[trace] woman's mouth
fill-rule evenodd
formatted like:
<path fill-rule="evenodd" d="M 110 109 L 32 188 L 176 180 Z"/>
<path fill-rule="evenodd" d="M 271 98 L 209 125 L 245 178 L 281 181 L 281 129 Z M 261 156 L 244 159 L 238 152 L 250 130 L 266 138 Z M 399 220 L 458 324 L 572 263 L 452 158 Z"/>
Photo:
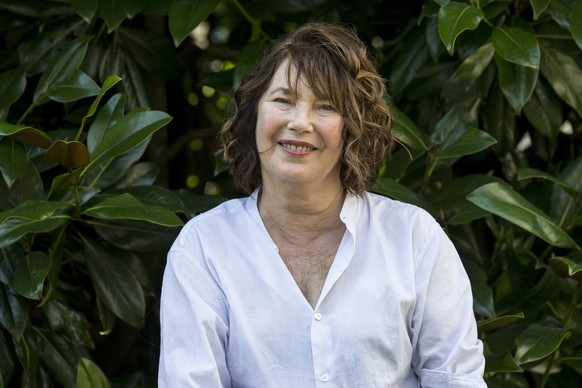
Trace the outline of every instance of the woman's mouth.
<path fill-rule="evenodd" d="M 278 143 L 284 148 L 292 151 L 299 152 L 303 152 L 314 151 L 316 148 L 304 145 L 300 145 L 285 143 Z"/>

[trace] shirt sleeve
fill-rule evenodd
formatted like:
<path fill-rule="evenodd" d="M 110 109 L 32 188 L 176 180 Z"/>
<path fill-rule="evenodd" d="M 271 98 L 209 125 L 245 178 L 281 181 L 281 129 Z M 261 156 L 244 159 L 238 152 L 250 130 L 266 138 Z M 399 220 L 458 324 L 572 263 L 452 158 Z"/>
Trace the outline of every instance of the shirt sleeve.
<path fill-rule="evenodd" d="M 413 366 L 420 379 L 422 388 L 444 387 L 457 388 L 486 388 L 483 376 L 485 363 L 482 343 L 478 338 L 472 300 L 471 286 L 458 254 L 452 243 L 441 228 L 435 223 L 425 245 L 418 255 L 416 272 L 417 300 L 413 318 L 413 345 L 414 351 Z"/>
<path fill-rule="evenodd" d="M 231 383 L 229 374 L 226 366 L 225 351 L 228 339 L 228 316 L 224 296 L 201 257 L 203 253 L 199 243 L 193 246 L 192 240 L 197 241 L 197 236 L 179 236 L 174 248 L 169 252 L 162 285 L 160 318 L 161 328 L 161 346 L 158 379 L 159 388 L 230 387 Z M 180 245 L 180 241 L 186 240 L 186 247 Z"/>

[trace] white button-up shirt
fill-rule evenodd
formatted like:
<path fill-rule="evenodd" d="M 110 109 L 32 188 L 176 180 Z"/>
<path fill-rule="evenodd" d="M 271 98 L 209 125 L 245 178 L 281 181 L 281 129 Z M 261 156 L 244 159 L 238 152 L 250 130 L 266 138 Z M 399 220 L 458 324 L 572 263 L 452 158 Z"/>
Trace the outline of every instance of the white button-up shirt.
<path fill-rule="evenodd" d="M 347 197 L 340 215 L 346 230 L 315 308 L 308 303 L 282 260 L 259 215 L 256 192 L 248 198 L 232 200 L 188 221 L 169 252 L 163 283 L 161 306 L 161 349 L 158 386 L 172 388 L 199 387 L 292 387 L 296 388 L 315 387 L 487 387 L 483 381 L 484 359 L 473 313 L 470 284 L 455 248 L 434 219 L 419 208 L 370 193 Z"/>

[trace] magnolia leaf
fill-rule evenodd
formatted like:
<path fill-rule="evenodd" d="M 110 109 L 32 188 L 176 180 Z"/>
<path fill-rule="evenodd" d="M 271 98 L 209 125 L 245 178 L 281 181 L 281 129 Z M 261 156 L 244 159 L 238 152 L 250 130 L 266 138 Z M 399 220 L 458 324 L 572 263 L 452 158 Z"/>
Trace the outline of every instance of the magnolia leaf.
<path fill-rule="evenodd" d="M 551 139 L 555 139 L 559 133 L 559 128 L 563 121 L 562 106 L 562 102 L 550 88 L 543 78 L 538 80 L 534 92 L 531 97 L 523 108 L 524 114 L 534 128 L 543 135 Z"/>
<path fill-rule="evenodd" d="M 530 3 L 533 10 L 534 16 L 534 20 L 538 20 L 539 16 L 547 9 L 549 5 L 552 0 L 530 0 Z"/>
<path fill-rule="evenodd" d="M 214 11 L 220 2 L 220 0 L 172 0 L 168 16 L 169 30 L 174 42 L 175 47 L 178 47 L 180 44 L 192 31 L 197 26 L 210 15 L 211 12 Z"/>
<path fill-rule="evenodd" d="M 51 138 L 43 132 L 34 128 L 26 126 L 15 125 L 4 122 L 0 122 L 0 136 L 6 136 L 13 140 L 15 140 L 25 144 L 43 148 L 49 148 L 53 142 Z"/>
<path fill-rule="evenodd" d="M 89 330 L 89 323 L 83 314 L 67 305 L 55 298 L 53 298 L 43 306 L 43 311 L 50 325 L 53 330 L 61 333 L 65 333 L 67 337 L 90 348 L 94 348 L 94 343 Z"/>
<path fill-rule="evenodd" d="M 109 388 L 110 386 L 109 381 L 101 369 L 92 361 L 86 358 L 81 357 L 78 362 L 77 371 L 76 388 Z"/>
<path fill-rule="evenodd" d="M 577 1 L 574 5 L 570 17 L 570 32 L 576 43 L 581 50 L 582 48 L 582 1 Z"/>
<path fill-rule="evenodd" d="M 453 55 L 455 42 L 458 37 L 463 31 L 476 29 L 480 23 L 483 17 L 483 13 L 480 9 L 468 4 L 453 1 L 440 9 L 438 15 L 438 29 L 440 37 L 450 55 Z"/>
<path fill-rule="evenodd" d="M 96 98 L 93 103 L 92 103 L 88 112 L 84 119 L 85 120 L 90 117 L 95 113 L 100 102 L 105 93 L 116 84 L 121 81 L 121 77 L 115 75 L 111 75 L 106 78 Z"/>
<path fill-rule="evenodd" d="M 490 331 L 497 330 L 506 326 L 514 323 L 519 320 L 524 318 L 524 313 L 519 313 L 517 314 L 495 317 L 478 321 L 478 327 L 480 331 Z"/>
<path fill-rule="evenodd" d="M 548 261 L 552 269 L 556 274 L 562 278 L 570 278 L 574 279 L 580 283 L 582 280 L 582 264 L 574 262 L 566 257 L 552 257 Z"/>
<path fill-rule="evenodd" d="M 427 150 L 428 148 L 423 139 L 422 135 L 413 121 L 395 106 L 391 106 L 390 110 L 393 116 L 393 132 L 396 139 L 406 145 L 418 150 Z"/>
<path fill-rule="evenodd" d="M 99 91 L 99 87 L 93 80 L 93 79 L 83 72 L 78 69 L 74 69 L 69 77 L 48 90 L 47 94 L 50 99 L 57 102 L 65 103 L 77 101 L 81 99 L 98 95 Z"/>
<path fill-rule="evenodd" d="M 92 207 L 85 210 L 84 214 L 100 219 L 107 220 L 117 220 L 124 219 L 145 221 L 164 226 L 181 226 L 183 223 L 173 212 L 160 206 L 147 206 L 142 204 L 138 199 L 127 193 L 103 200 Z"/>
<path fill-rule="evenodd" d="M 70 339 L 57 332 L 32 326 L 32 329 L 26 331 L 26 336 L 28 340 L 34 347 L 43 363 L 51 372 L 51 377 L 55 379 L 59 386 L 66 387 L 74 387 L 75 379 L 75 368 L 78 355 L 78 344 L 73 343 Z"/>
<path fill-rule="evenodd" d="M 499 77 L 499 83 L 503 93 L 517 114 L 521 114 L 522 109 L 532 96 L 538 79 L 539 68 L 526 67 L 509 62 L 496 55 L 496 61 Z"/>
<path fill-rule="evenodd" d="M 446 159 L 455 158 L 476 153 L 485 149 L 497 143 L 497 141 L 487 133 L 478 129 L 471 127 L 469 127 L 458 137 L 451 141 L 446 142 L 435 155 L 435 159 Z"/>
<path fill-rule="evenodd" d="M 20 143 L 9 141 L 0 142 L 0 171 L 5 182 L 9 189 L 15 181 L 26 173 L 29 161 L 24 147 Z"/>
<path fill-rule="evenodd" d="M 437 214 L 435 210 L 430 203 L 410 189 L 399 183 L 393 179 L 385 177 L 382 177 L 378 179 L 373 188 L 374 192 L 381 194 L 400 201 L 416 205 L 426 210 L 433 215 Z"/>
<path fill-rule="evenodd" d="M 487 373 L 500 373 L 507 372 L 512 373 L 523 372 L 522 368 L 518 365 L 516 363 L 513 357 L 510 353 L 504 353 L 506 354 L 495 356 L 497 355 L 491 355 L 486 356 L 485 371 Z"/>
<path fill-rule="evenodd" d="M 392 68 L 389 78 L 391 82 L 391 93 L 398 96 L 414 78 L 428 57 L 428 50 L 427 46 L 422 38 L 422 30 L 415 31 L 405 42 L 404 48 L 399 54 Z"/>
<path fill-rule="evenodd" d="M 582 93 L 579 92 L 582 90 L 582 70 L 573 58 L 555 48 L 541 46 L 542 50 L 541 65 L 541 71 L 543 75 L 549 82 L 556 93 L 562 100 L 575 109 L 580 116 L 582 116 Z"/>
<path fill-rule="evenodd" d="M 71 0 L 71 5 L 77 14 L 82 17 L 82 18 L 86 23 L 90 23 L 98 8 L 99 0 Z"/>
<path fill-rule="evenodd" d="M 534 323 L 527 326 L 525 330 L 521 333 L 517 339 L 517 349 L 515 355 L 515 360 L 518 365 L 541 360 L 549 356 L 559 349 L 561 343 L 571 334 L 562 327 L 545 323 Z"/>
<path fill-rule="evenodd" d="M 58 140 L 48 149 L 45 155 L 45 161 L 48 163 L 55 163 L 71 169 L 74 169 L 86 166 L 90 161 L 89 153 L 86 147 L 83 143 L 76 141 L 72 141 Z"/>
<path fill-rule="evenodd" d="M 495 50 L 492 43 L 488 42 L 473 52 L 465 58 L 454 74 L 454 78 L 464 81 L 468 81 L 479 77 L 491 62 L 495 53 Z"/>
<path fill-rule="evenodd" d="M 483 209 L 488 211 L 518 226 L 531 233 L 552 245 L 565 248 L 578 248 L 576 243 L 561 227 L 554 223 L 550 217 L 519 194 L 508 184 L 503 182 L 493 182 L 485 185 L 477 189 L 470 194 L 467 199 Z"/>
<path fill-rule="evenodd" d="M 145 297 L 142 289 L 137 279 L 130 269 L 112 252 L 105 246 L 88 239 L 81 235 L 85 262 L 94 287 L 98 296 L 103 302 L 114 314 L 127 323 L 134 327 L 138 327 L 143 318 L 145 311 Z"/>
<path fill-rule="evenodd" d="M 492 34 L 492 39 L 493 45 L 497 54 L 507 61 L 524 67 L 538 68 L 540 64 L 540 48 L 536 37 L 531 33 L 515 27 L 494 27 Z"/>
<path fill-rule="evenodd" d="M 10 332 L 12 336 L 16 341 L 20 340 L 26 327 L 28 319 L 28 311 L 29 307 L 28 302 L 22 297 L 16 294 L 2 283 L 0 283 L 0 325 Z"/>
<path fill-rule="evenodd" d="M 89 128 L 87 135 L 87 147 L 91 153 L 92 153 L 107 131 L 114 126 L 116 122 L 124 116 L 125 106 L 126 101 L 123 94 L 117 93 L 110 97 L 106 104 L 102 107 Z M 95 101 L 89 112 L 90 114 L 94 105 L 96 106 Z"/>
<path fill-rule="evenodd" d="M 576 188 L 566 182 L 563 181 L 558 178 L 552 176 L 547 173 L 535 169 L 529 168 L 524 168 L 519 170 L 518 177 L 518 181 L 535 178 L 539 178 L 547 180 L 552 182 L 558 185 L 574 198 L 575 198 L 581 193 Z"/>
<path fill-rule="evenodd" d="M 21 97 L 24 92 L 26 85 L 26 75 L 23 68 L 11 69 L 0 74 L 0 121 L 5 119 L 8 114 L 9 107 Z"/>
<path fill-rule="evenodd" d="M 36 251 L 27 255 L 19 260 L 16 265 L 13 282 L 13 287 L 16 292 L 29 299 L 40 300 L 42 294 L 44 282 L 51 266 L 51 258 L 44 252 Z"/>

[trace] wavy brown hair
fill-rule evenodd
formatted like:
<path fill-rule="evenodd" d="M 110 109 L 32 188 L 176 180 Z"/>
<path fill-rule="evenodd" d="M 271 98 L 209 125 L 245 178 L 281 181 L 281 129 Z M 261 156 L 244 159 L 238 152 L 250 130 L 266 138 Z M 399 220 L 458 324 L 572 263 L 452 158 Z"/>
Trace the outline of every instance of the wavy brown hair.
<path fill-rule="evenodd" d="M 391 151 L 394 142 L 392 134 L 392 118 L 386 103 L 387 95 L 384 82 L 378 73 L 375 62 L 370 58 L 365 45 L 353 29 L 344 25 L 321 22 L 311 22 L 300 27 L 272 43 L 266 54 L 254 69 L 245 76 L 234 96 L 234 113 L 225 123 L 220 133 L 223 144 L 223 157 L 230 165 L 235 184 L 248 194 L 261 185 L 262 181 L 260 163 L 255 134 L 259 101 L 268 88 L 272 78 L 279 65 L 287 59 L 296 72 L 297 79 L 302 77 L 319 98 L 330 100 L 342 115 L 344 120 L 343 140 L 344 146 L 340 161 L 340 179 L 345 190 L 356 195 L 370 188 L 376 181 L 384 157 Z M 288 68 L 288 78 L 291 73 Z"/>

